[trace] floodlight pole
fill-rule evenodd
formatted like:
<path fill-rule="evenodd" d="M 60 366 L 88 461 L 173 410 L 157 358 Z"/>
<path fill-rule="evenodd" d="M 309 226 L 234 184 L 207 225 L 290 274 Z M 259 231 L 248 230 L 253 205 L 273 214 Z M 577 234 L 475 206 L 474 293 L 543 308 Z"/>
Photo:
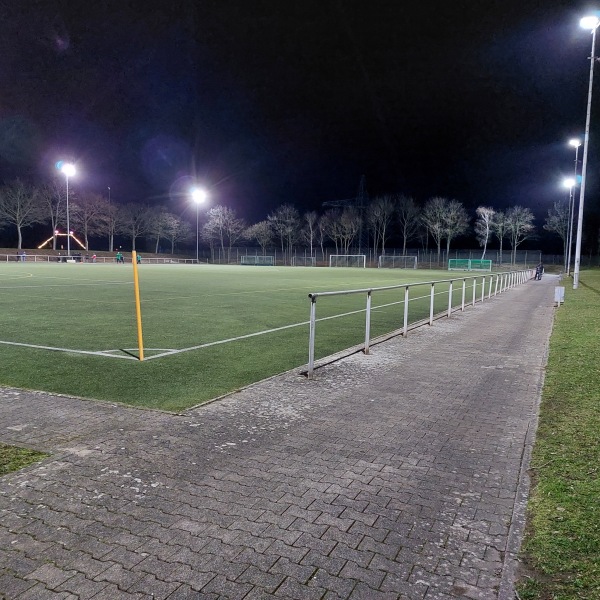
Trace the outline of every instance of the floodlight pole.
<path fill-rule="evenodd" d="M 577 289 L 579 285 L 579 279 L 581 252 L 583 215 L 585 191 L 586 180 L 589 137 L 593 83 L 593 79 L 595 58 L 595 44 L 597 27 L 600 22 L 597 19 L 592 31 L 592 48 L 590 60 L 590 70 L 588 96 L 584 142 L 584 146 L 582 164 L 582 179 L 580 191 L 580 196 L 578 212 L 578 218 L 577 233 L 575 255 L 573 279 L 573 289 Z"/>
<path fill-rule="evenodd" d="M 205 202 L 207 198 L 207 194 L 205 190 L 198 188 L 193 188 L 191 191 L 192 200 L 195 202 L 196 206 L 196 263 L 199 264 L 199 205 Z"/>
<path fill-rule="evenodd" d="M 575 206 L 575 193 L 572 186 L 570 189 L 570 204 L 568 232 L 568 251 L 566 269 L 566 275 L 570 276 L 572 247 L 574 210 Z M 578 159 L 578 152 L 580 143 L 575 146 L 576 155 L 575 156 L 574 179 L 575 183 L 577 181 Z"/>
<path fill-rule="evenodd" d="M 572 230 L 572 220 L 574 212 L 574 199 L 573 186 L 569 186 L 569 203 L 568 216 L 569 220 L 568 224 L 567 243 L 567 256 L 565 256 L 565 270 L 567 277 L 570 272 L 570 258 L 571 252 Z"/>
<path fill-rule="evenodd" d="M 198 265 L 199 261 L 199 204 L 200 203 L 196 202 L 196 226 L 197 224 L 196 230 L 197 228 L 196 235 L 196 262 Z"/>
<path fill-rule="evenodd" d="M 70 256 L 70 232 L 69 209 L 69 175 L 65 172 L 66 182 L 66 214 L 67 236 L 67 260 Z"/>
<path fill-rule="evenodd" d="M 70 237 L 71 233 L 70 228 L 69 197 L 69 178 L 75 174 L 76 170 L 74 165 L 69 163 L 61 163 L 60 170 L 65 175 L 66 181 L 66 212 L 67 234 L 67 258 L 71 257 L 70 256 Z"/>

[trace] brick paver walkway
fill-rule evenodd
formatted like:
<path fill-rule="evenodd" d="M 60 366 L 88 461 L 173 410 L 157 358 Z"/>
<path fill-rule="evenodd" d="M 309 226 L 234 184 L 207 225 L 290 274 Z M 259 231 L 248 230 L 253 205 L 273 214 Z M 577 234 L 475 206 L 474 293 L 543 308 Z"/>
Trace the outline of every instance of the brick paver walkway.
<path fill-rule="evenodd" d="M 53 456 L 40 464 L 0 479 L 0 596 L 7 599 L 121 599 L 304 598 L 512 599 L 514 554 L 520 540 L 527 482 L 524 474 L 532 441 L 552 319 L 554 278 L 547 276 L 540 282 L 530 282 L 458 314 L 372 348 L 371 356 L 355 355 L 320 370 L 311 382 L 292 372 L 255 385 L 225 399 L 179 416 L 14 389 L 0 389 L 0 441 L 51 451 Z"/>

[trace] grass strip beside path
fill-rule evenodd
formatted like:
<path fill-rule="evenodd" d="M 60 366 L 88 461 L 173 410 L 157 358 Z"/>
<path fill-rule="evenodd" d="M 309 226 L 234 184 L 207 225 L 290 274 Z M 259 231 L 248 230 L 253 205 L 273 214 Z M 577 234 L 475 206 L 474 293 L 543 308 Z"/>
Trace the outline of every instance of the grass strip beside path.
<path fill-rule="evenodd" d="M 43 459 L 48 455 L 44 453 L 32 450 L 6 445 L 0 443 L 0 476 L 19 470 Z"/>
<path fill-rule="evenodd" d="M 542 397 L 539 425 L 532 461 L 533 487 L 529 503 L 528 529 L 521 553 L 529 570 L 521 579 L 518 590 L 522 600 L 600 599 L 600 270 L 582 272 L 579 290 L 572 290 L 572 280 L 564 280 L 566 296 L 565 304 L 558 309 L 551 339 L 548 365 Z"/>

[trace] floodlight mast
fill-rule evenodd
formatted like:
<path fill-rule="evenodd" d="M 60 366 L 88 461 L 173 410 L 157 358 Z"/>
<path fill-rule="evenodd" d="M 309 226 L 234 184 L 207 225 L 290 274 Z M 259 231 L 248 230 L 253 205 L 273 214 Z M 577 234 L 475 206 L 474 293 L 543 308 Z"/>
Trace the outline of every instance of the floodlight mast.
<path fill-rule="evenodd" d="M 196 219 L 197 223 L 196 240 L 196 263 L 199 263 L 199 206 L 205 202 L 208 196 L 206 191 L 200 188 L 193 188 L 191 191 L 191 195 L 192 199 L 196 205 Z"/>
<path fill-rule="evenodd" d="M 567 227 L 567 236 L 565 242 L 565 250 L 564 263 L 565 273 L 569 274 L 568 273 L 570 255 L 569 236 L 571 224 L 570 219 L 571 210 L 574 202 L 573 192 L 573 188 L 575 185 L 575 179 L 571 178 L 565 178 L 563 181 L 563 186 L 569 190 L 569 202 L 567 215 L 569 219 Z"/>
<path fill-rule="evenodd" d="M 67 238 L 67 258 L 71 257 L 70 256 L 70 239 L 71 233 L 70 229 L 69 198 L 69 178 L 75 175 L 76 171 L 75 166 L 71 163 L 63 163 L 60 169 L 65 176 L 66 180 L 66 204 Z"/>
<path fill-rule="evenodd" d="M 583 215 L 585 192 L 589 138 L 594 69 L 594 65 L 596 60 L 595 51 L 596 32 L 600 21 L 597 16 L 591 16 L 580 19 L 580 27 L 591 30 L 592 36 L 592 46 L 590 60 L 590 69 L 588 95 L 584 141 L 584 145 L 582 165 L 582 176 L 578 214 L 577 234 L 573 278 L 573 289 L 579 288 L 579 278 L 581 254 L 582 232 Z"/>
<path fill-rule="evenodd" d="M 569 214 L 568 233 L 568 250 L 565 271 L 567 276 L 569 276 L 571 272 L 572 241 L 573 237 L 575 200 L 575 193 L 571 187 L 570 196 Z M 576 138 L 569 139 L 569 145 L 575 148 L 574 180 L 575 181 L 574 185 L 575 187 L 577 182 L 578 162 L 578 154 L 581 143 L 580 139 Z"/>

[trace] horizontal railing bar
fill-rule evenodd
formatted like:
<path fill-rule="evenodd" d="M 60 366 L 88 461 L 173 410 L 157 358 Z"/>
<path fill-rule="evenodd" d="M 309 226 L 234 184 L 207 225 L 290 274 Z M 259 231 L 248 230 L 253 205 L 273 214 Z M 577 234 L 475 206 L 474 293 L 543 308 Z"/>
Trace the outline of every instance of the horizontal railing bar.
<path fill-rule="evenodd" d="M 454 282 L 458 281 L 480 279 L 484 277 L 493 277 L 514 273 L 511 271 L 505 271 L 503 272 L 498 272 L 485 275 L 476 275 L 456 278 L 419 282 L 406 283 L 389 286 L 366 288 L 351 290 L 330 291 L 309 293 L 308 297 L 312 300 L 322 296 L 347 295 L 361 293 L 370 293 L 378 291 L 382 291 L 422 285 L 431 285 L 435 283 L 441 283 Z"/>

